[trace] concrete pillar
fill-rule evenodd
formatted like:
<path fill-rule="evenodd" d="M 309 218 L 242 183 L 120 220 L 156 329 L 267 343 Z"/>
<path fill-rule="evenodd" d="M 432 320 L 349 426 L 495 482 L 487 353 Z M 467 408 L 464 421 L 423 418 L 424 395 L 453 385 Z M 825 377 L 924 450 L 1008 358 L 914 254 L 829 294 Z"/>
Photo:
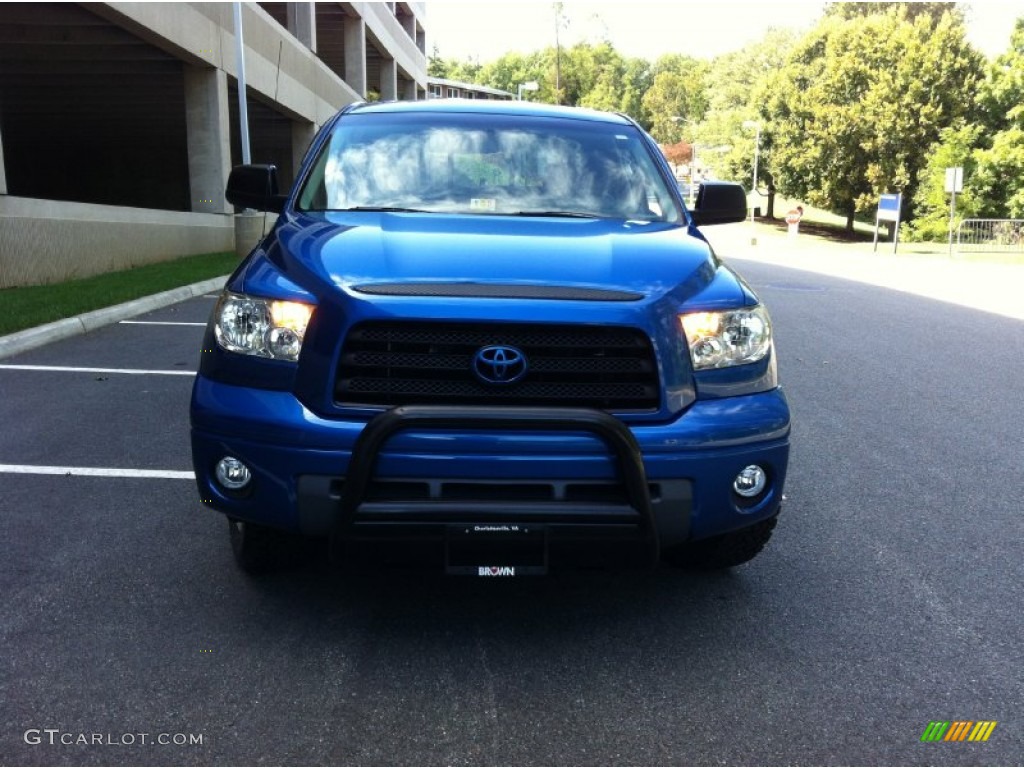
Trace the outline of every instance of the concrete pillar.
<path fill-rule="evenodd" d="M 3 151 L 2 134 L 0 134 L 0 194 L 8 194 L 8 190 L 7 186 Z"/>
<path fill-rule="evenodd" d="M 247 211 L 234 216 L 235 250 L 237 256 L 242 259 L 253 250 L 276 220 L 276 214 L 266 214 L 262 212 Z"/>
<path fill-rule="evenodd" d="M 224 70 L 184 65 L 184 76 L 191 211 L 209 213 L 230 213 L 232 209 L 228 206 L 224 194 L 230 167 L 230 138 L 227 77 Z"/>
<path fill-rule="evenodd" d="M 315 6 L 313 2 L 288 2 L 287 7 L 287 27 L 292 34 L 311 51 L 315 53 L 317 49 L 316 32 L 316 21 Z"/>
<path fill-rule="evenodd" d="M 397 71 L 397 62 L 393 59 L 382 59 L 380 66 L 380 97 L 382 101 L 397 100 L 398 96 Z"/>
<path fill-rule="evenodd" d="M 344 27 L 344 49 L 345 53 L 344 72 L 344 80 L 351 88 L 361 96 L 365 98 L 367 92 L 366 53 L 366 44 L 365 23 L 362 18 L 352 17 L 346 17 Z"/>
<path fill-rule="evenodd" d="M 292 165 L 296 178 L 298 176 L 303 158 L 316 133 L 316 126 L 311 123 L 296 121 L 291 121 L 291 128 L 292 150 Z"/>
<path fill-rule="evenodd" d="M 413 80 L 405 80 L 403 83 L 403 91 L 402 98 L 407 101 L 413 101 L 417 100 L 417 91 L 418 93 L 417 83 Z"/>

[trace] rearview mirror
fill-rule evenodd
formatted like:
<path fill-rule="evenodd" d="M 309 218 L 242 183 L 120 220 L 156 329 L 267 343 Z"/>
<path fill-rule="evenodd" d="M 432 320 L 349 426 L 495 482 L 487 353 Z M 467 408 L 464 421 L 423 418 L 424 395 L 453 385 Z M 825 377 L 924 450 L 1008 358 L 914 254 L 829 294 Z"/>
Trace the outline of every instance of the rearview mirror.
<path fill-rule="evenodd" d="M 287 197 L 280 195 L 276 165 L 241 165 L 233 168 L 230 173 L 226 190 L 226 200 L 236 206 L 261 211 L 282 212 Z"/>
<path fill-rule="evenodd" d="M 727 182 L 703 182 L 699 188 L 694 208 L 691 213 L 695 226 L 741 222 L 746 219 L 748 210 L 745 190 L 741 185 Z"/>

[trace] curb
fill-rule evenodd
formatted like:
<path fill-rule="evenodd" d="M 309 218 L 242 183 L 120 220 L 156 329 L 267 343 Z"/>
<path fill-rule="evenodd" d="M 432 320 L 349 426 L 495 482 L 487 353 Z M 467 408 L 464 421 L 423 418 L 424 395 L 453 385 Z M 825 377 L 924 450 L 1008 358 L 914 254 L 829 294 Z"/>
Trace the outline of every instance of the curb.
<path fill-rule="evenodd" d="M 229 275 L 224 275 L 137 299 L 124 303 L 92 311 L 0 337 L 0 359 L 31 350 L 61 340 L 84 334 L 104 326 L 150 311 L 184 301 L 209 292 L 222 289 Z"/>

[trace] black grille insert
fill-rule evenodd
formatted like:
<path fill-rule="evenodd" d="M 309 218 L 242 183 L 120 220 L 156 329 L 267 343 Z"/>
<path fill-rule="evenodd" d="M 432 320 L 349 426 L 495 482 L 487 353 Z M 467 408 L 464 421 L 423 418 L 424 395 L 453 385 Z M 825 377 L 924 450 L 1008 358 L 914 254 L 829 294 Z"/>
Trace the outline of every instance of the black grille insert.
<path fill-rule="evenodd" d="M 657 410 L 661 401 L 655 354 L 648 336 L 638 329 L 609 326 L 379 321 L 360 324 L 350 331 L 344 343 L 335 389 L 335 401 L 347 405 L 382 405 L 439 404 L 591 407 L 616 412 Z M 529 362 L 526 377 L 514 384 L 485 384 L 473 372 L 473 359 L 480 348 L 497 345 L 512 346 L 523 352 Z"/>

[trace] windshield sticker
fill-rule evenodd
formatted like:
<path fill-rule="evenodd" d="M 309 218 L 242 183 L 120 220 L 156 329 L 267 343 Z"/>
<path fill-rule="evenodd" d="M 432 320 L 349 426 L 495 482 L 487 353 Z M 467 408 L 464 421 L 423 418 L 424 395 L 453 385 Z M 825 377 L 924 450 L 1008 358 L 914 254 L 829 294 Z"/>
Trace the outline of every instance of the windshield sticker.
<path fill-rule="evenodd" d="M 496 209 L 496 200 L 492 198 L 472 198 L 470 202 L 470 209 L 473 211 L 481 211 L 494 212 Z"/>

